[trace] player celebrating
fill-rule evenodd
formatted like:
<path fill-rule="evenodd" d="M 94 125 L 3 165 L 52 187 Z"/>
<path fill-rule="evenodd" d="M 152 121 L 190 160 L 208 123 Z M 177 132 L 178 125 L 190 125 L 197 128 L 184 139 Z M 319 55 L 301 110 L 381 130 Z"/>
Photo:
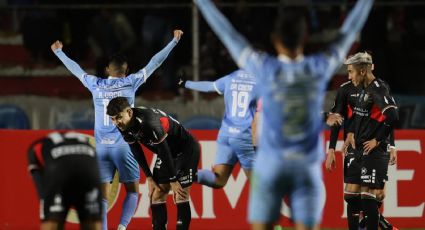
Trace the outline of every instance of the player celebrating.
<path fill-rule="evenodd" d="M 29 164 L 28 168 L 33 178 L 40 200 L 40 217 L 42 221 L 41 229 L 63 229 L 67 214 L 71 206 L 76 208 L 81 227 L 81 229 L 101 229 L 101 217 L 102 207 L 100 189 L 98 164 L 96 158 L 95 149 L 92 145 L 88 136 L 79 133 L 71 132 L 62 133 L 54 132 L 32 144 L 28 152 L 28 156 Z"/>
<path fill-rule="evenodd" d="M 258 155 L 254 165 L 249 210 L 249 217 L 254 229 L 271 229 L 273 223 L 279 219 L 282 196 L 290 195 L 291 199 L 292 215 L 296 229 L 312 229 L 317 228 L 321 218 L 320 200 L 323 193 L 321 171 L 321 165 L 323 153 L 321 134 L 323 123 L 321 117 L 317 112 L 321 110 L 327 83 L 335 71 L 339 67 L 363 25 L 373 4 L 373 0 L 359 0 L 340 30 L 337 39 L 326 52 L 304 57 L 303 52 L 303 43 L 305 39 L 307 26 L 303 13 L 293 8 L 282 12 L 277 21 L 272 41 L 279 57 L 256 52 L 245 39 L 231 25 L 210 0 L 197 0 L 196 2 L 205 19 L 227 48 L 239 67 L 244 69 L 258 78 L 258 86 L 263 102 L 262 128 L 259 142 Z"/>
<path fill-rule="evenodd" d="M 379 213 L 378 208 L 379 204 L 382 200 L 382 196 L 385 183 L 388 179 L 387 173 L 389 156 L 387 150 L 389 146 L 388 138 L 392 131 L 394 122 L 398 119 L 397 107 L 393 98 L 390 94 L 388 86 L 384 81 L 375 77 L 372 72 L 372 60 L 370 55 L 364 54 L 354 55 L 345 62 L 349 73 L 361 79 L 361 88 L 355 101 L 352 120 L 344 147 L 345 151 L 347 155 L 351 154 L 360 158 L 361 201 L 363 212 L 367 217 L 367 229 L 378 229 L 379 219 Z"/>
<path fill-rule="evenodd" d="M 241 167 L 249 179 L 254 159 L 255 153 L 252 141 L 252 133 L 251 126 L 256 108 L 256 89 L 255 91 L 256 81 L 254 76 L 242 70 L 238 70 L 213 82 L 206 81 L 200 82 L 187 81 L 180 78 L 179 86 L 204 92 L 216 92 L 221 95 L 224 95 L 225 112 L 219 132 L 217 140 L 218 145 L 215 164 L 212 170 L 200 170 L 198 173 L 198 183 L 215 188 L 221 188 L 225 186 L 235 165 L 239 160 Z"/>
<path fill-rule="evenodd" d="M 122 97 L 118 97 L 111 100 L 107 107 L 107 114 L 111 117 L 114 124 L 118 127 L 122 134 L 125 141 L 128 142 L 135 157 L 140 159 L 139 162 L 143 162 L 142 167 L 149 183 L 149 194 L 151 199 L 152 225 L 154 230 L 166 230 L 167 220 L 166 200 L 170 187 L 173 192 L 174 201 L 177 205 L 177 230 L 188 230 L 191 219 L 191 213 L 189 201 L 189 195 L 191 186 L 197 175 L 197 167 L 200 155 L 200 145 L 195 139 L 179 122 L 158 109 L 150 108 L 131 108 L 126 98 Z M 139 142 L 158 155 L 152 176 Z"/>
<path fill-rule="evenodd" d="M 361 184 L 360 175 L 361 177 L 360 162 L 361 154 L 347 153 L 344 158 L 344 181 L 345 185 L 344 192 L 344 198 L 347 203 L 347 218 L 349 229 L 353 229 L 357 230 L 359 227 L 359 219 L 361 208 L 360 184 Z M 348 76 L 349 81 L 342 84 L 337 93 L 334 104 L 331 110 L 332 113 L 341 114 L 344 118 L 344 140 L 348 131 L 348 128 L 352 120 L 353 111 L 359 92 L 359 88 L 362 78 L 356 69 L 351 69 Z M 335 167 L 335 148 L 338 137 L 340 126 L 336 125 L 331 127 L 329 148 L 327 153 L 326 164 L 326 169 L 330 171 Z M 394 143 L 393 133 L 390 134 L 390 157 L 387 159 L 390 165 L 395 164 L 396 154 Z M 359 52 L 348 59 L 362 59 L 373 65 L 371 55 L 365 52 Z M 379 223 L 382 229 L 393 229 L 392 225 L 380 214 Z M 379 207 L 381 204 L 385 194 L 380 194 L 379 196 L 381 201 Z M 365 218 L 361 220 L 366 220 Z"/>
<path fill-rule="evenodd" d="M 107 216 L 109 184 L 112 181 L 115 170 L 118 170 L 120 182 L 124 184 L 127 193 L 123 205 L 123 209 L 120 222 L 118 229 L 125 229 L 135 212 L 137 206 L 139 189 L 139 169 L 137 163 L 128 146 L 117 129 L 112 123 L 109 116 L 106 113 L 106 107 L 111 99 L 119 96 L 128 98 L 131 105 L 133 105 L 136 91 L 163 62 L 171 51 L 176 45 L 180 39 L 183 33 L 181 30 L 175 30 L 173 39 L 165 48 L 152 57 L 150 61 L 144 68 L 133 74 L 127 75 L 128 68 L 127 61 L 121 56 L 113 56 L 106 68 L 106 72 L 110 75 L 107 80 L 88 74 L 76 63 L 65 55 L 62 50 L 63 44 L 58 40 L 50 47 L 57 57 L 61 60 L 68 70 L 80 80 L 92 93 L 95 110 L 95 127 L 96 149 L 98 157 L 102 187 L 103 201 L 103 229 L 107 230 Z"/>

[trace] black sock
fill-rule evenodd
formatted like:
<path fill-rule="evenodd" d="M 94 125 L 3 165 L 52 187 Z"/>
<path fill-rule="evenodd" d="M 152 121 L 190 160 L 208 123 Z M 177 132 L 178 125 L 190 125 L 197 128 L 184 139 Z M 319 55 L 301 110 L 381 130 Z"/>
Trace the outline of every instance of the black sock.
<path fill-rule="evenodd" d="M 380 228 L 383 230 L 392 230 L 393 228 L 393 227 L 385 218 L 382 214 L 380 214 L 379 223 Z"/>
<path fill-rule="evenodd" d="M 378 205 L 378 201 L 377 203 L 376 199 L 370 198 L 366 198 L 362 197 L 361 202 L 362 200 L 362 205 L 365 216 L 367 216 L 367 225 L 366 225 L 368 230 L 378 230 L 379 216 Z"/>
<path fill-rule="evenodd" d="M 379 227 L 383 230 L 392 230 L 393 226 L 389 223 L 382 214 L 383 213 L 379 212 Z M 378 209 L 380 209 L 382 205 L 383 202 L 382 201 L 378 201 Z"/>
<path fill-rule="evenodd" d="M 347 203 L 347 218 L 349 230 L 358 230 L 359 224 L 359 218 L 361 206 L 361 203 L 360 194 L 346 194 L 345 193 L 344 198 Z"/>
<path fill-rule="evenodd" d="M 191 219 L 191 211 L 189 201 L 185 202 L 177 203 L 177 220 L 176 229 L 179 230 L 188 230 L 189 228 L 190 223 Z"/>
<path fill-rule="evenodd" d="M 154 204 L 151 205 L 152 217 L 152 226 L 153 230 L 166 230 L 167 220 L 167 209 L 165 201 L 164 203 L 160 203 Z"/>

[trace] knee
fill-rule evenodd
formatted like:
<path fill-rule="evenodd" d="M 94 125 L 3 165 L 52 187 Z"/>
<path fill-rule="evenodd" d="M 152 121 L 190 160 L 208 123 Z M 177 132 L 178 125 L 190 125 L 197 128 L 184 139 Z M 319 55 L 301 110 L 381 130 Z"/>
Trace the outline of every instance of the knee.
<path fill-rule="evenodd" d="M 224 187 L 227 183 L 228 178 L 226 178 L 218 174 L 216 174 L 217 178 L 216 176 L 216 180 L 214 184 L 213 188 L 218 189 L 220 189 Z"/>
<path fill-rule="evenodd" d="M 165 202 L 166 200 L 166 196 L 167 198 L 168 191 L 166 192 L 159 190 L 154 190 L 152 194 L 151 201 L 152 203 Z"/>
<path fill-rule="evenodd" d="M 384 191 L 383 190 L 381 191 L 376 193 L 376 200 L 379 200 L 377 201 L 382 202 L 384 199 L 386 195 Z"/>

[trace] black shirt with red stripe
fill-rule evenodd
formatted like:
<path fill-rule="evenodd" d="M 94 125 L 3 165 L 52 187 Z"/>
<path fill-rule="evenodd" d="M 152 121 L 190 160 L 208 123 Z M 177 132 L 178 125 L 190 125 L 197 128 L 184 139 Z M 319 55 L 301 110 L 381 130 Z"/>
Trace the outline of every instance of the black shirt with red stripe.
<path fill-rule="evenodd" d="M 344 117 L 344 138 L 345 140 L 349 125 L 351 124 L 351 120 L 353 115 L 353 109 L 355 105 L 357 98 L 359 95 L 359 88 L 355 86 L 351 81 L 349 81 L 342 84 L 338 90 L 335 99 L 334 103 L 331 109 L 331 113 L 337 113 Z M 329 147 L 335 149 L 336 144 L 338 137 L 338 133 L 341 126 L 332 126 L 331 129 L 331 135 Z"/>
<path fill-rule="evenodd" d="M 170 177 L 171 181 L 175 179 L 176 171 L 172 160 L 185 153 L 187 148 L 191 146 L 195 140 L 192 136 L 178 121 L 159 109 L 143 107 L 139 107 L 137 108 L 132 108 L 133 112 L 133 117 L 129 126 L 125 131 L 121 131 L 125 141 L 131 144 L 135 142 L 139 142 L 161 158 L 169 168 L 171 173 Z M 147 177 L 150 173 L 145 168 L 144 170 Z M 138 153 L 134 153 L 134 148 L 131 148 L 136 158 Z M 146 167 L 143 161 L 142 169 Z"/>
<path fill-rule="evenodd" d="M 393 97 L 390 94 L 390 90 L 388 84 L 380 79 L 376 78 L 365 88 L 360 90 L 353 109 L 353 120 L 349 130 L 354 132 L 354 136 L 356 143 L 356 148 L 362 149 L 363 143 L 372 139 L 376 138 L 378 131 L 384 124 L 385 116 L 384 111 L 389 108 L 396 108 L 396 104 Z M 388 140 L 384 140 L 379 146 L 385 151 L 388 143 Z"/>
<path fill-rule="evenodd" d="M 67 166 L 67 160 L 71 158 L 81 158 L 84 162 L 91 159 L 93 162 L 93 166 L 97 167 L 97 163 L 94 145 L 90 141 L 90 137 L 83 134 L 72 132 L 61 133 L 57 132 L 52 132 L 44 138 L 38 140 L 31 145 L 28 151 L 28 170 L 32 175 L 39 195 L 42 196 L 43 180 L 44 174 L 51 172 L 59 168 Z"/>

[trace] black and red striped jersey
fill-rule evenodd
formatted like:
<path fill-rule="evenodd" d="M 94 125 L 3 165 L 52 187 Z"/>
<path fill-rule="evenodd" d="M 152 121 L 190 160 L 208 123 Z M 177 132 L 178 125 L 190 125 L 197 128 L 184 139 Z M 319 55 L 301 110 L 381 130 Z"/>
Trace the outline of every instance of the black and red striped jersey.
<path fill-rule="evenodd" d="M 354 136 L 357 144 L 361 149 L 363 143 L 376 137 L 378 130 L 382 126 L 385 119 L 384 111 L 390 107 L 397 108 L 394 98 L 390 94 L 390 90 L 388 84 L 380 79 L 376 78 L 365 88 L 360 90 L 353 109 L 353 116 L 352 126 L 350 126 L 350 130 L 354 132 Z M 384 143 L 380 146 L 384 146 L 388 143 Z"/>
<path fill-rule="evenodd" d="M 66 161 L 69 157 L 82 156 L 87 156 L 85 157 L 96 159 L 94 144 L 94 139 L 87 135 L 79 133 L 73 132 L 60 133 L 58 132 L 53 132 L 43 138 L 38 140 L 30 146 L 28 153 L 28 167 L 29 171 L 36 169 L 42 169 L 50 167 L 57 167 L 55 163 Z"/>
<path fill-rule="evenodd" d="M 175 119 L 164 112 L 155 108 L 139 107 L 137 108 L 132 108 L 133 112 L 133 117 L 129 126 L 125 131 L 121 131 L 125 141 L 129 143 L 138 142 L 142 144 L 155 153 L 159 153 L 155 145 L 162 142 L 166 134 L 167 134 L 166 140 L 171 152 L 173 159 L 179 154 L 184 152 L 185 147 L 192 144 L 194 139 L 190 133 Z"/>

